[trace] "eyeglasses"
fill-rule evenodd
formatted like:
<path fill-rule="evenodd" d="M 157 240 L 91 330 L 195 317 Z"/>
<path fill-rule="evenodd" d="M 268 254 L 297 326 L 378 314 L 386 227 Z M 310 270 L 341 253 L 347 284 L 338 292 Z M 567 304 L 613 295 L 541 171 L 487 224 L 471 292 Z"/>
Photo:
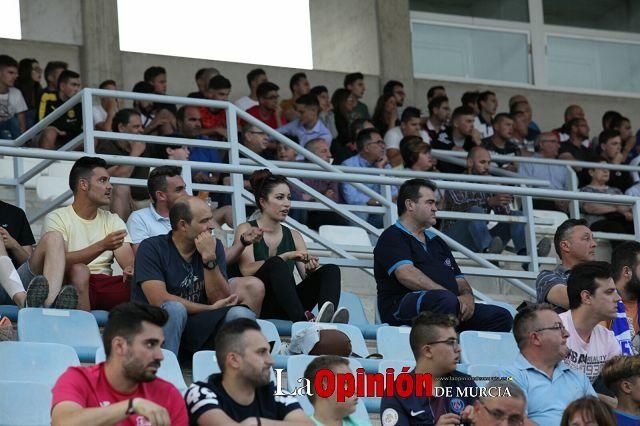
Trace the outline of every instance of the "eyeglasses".
<path fill-rule="evenodd" d="M 510 416 L 503 412 L 498 409 L 496 410 L 489 409 L 486 405 L 482 400 L 478 400 L 482 406 L 494 419 L 498 421 L 502 421 L 507 420 L 508 425 L 513 426 L 520 426 L 524 424 L 524 420 L 523 416 L 515 414 Z"/>
<path fill-rule="evenodd" d="M 366 144 L 367 145 L 376 144 L 380 145 L 384 145 L 384 140 L 380 140 L 376 141 L 372 141 Z"/>
<path fill-rule="evenodd" d="M 264 97 L 264 99 L 269 100 L 275 100 L 279 99 L 279 95 L 274 95 L 270 96 Z"/>
<path fill-rule="evenodd" d="M 547 330 L 557 330 L 566 331 L 566 329 L 563 324 L 562 322 L 558 322 L 553 325 L 554 326 L 546 327 L 534 330 L 534 332 L 539 332 Z"/>
<path fill-rule="evenodd" d="M 266 133 L 261 131 L 247 131 L 247 133 L 250 133 L 256 135 L 266 135 Z"/>
<path fill-rule="evenodd" d="M 459 341 L 457 339 L 451 338 L 449 339 L 439 341 L 435 341 L 426 343 L 427 345 L 442 344 L 446 344 L 452 347 L 452 348 L 459 347 L 460 345 Z"/>

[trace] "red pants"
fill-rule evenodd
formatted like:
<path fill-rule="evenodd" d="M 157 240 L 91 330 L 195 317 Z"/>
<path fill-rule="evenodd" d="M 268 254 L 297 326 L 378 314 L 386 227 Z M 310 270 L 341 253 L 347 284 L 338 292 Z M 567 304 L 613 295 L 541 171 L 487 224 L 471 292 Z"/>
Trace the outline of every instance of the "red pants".
<path fill-rule="evenodd" d="M 90 305 L 92 310 L 109 310 L 122 303 L 130 301 L 131 293 L 131 288 L 129 282 L 124 282 L 123 275 L 114 276 L 103 274 L 90 274 L 90 280 L 89 291 Z"/>

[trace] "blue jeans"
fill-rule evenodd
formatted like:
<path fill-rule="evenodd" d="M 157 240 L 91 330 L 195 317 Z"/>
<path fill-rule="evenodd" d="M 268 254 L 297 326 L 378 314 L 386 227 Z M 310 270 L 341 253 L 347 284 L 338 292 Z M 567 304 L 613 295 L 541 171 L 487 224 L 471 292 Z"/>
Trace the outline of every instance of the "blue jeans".
<path fill-rule="evenodd" d="M 189 316 L 184 305 L 176 301 L 166 301 L 160 307 L 166 310 L 169 314 L 169 318 L 163 329 L 165 340 L 162 347 L 173 352 L 178 356 L 178 354 L 183 333 L 185 330 Z M 224 322 L 228 322 L 240 318 L 256 319 L 255 313 L 245 306 L 234 306 L 229 309 L 225 317 Z"/>
<path fill-rule="evenodd" d="M 7 120 L 0 123 L 0 139 L 15 139 L 19 137 L 21 133 L 18 118 L 14 116 Z"/>
<path fill-rule="evenodd" d="M 514 223 L 500 222 L 489 231 L 486 220 L 457 220 L 452 223 L 444 230 L 445 234 L 449 236 L 466 247 L 476 252 L 482 252 L 488 247 L 495 236 L 499 236 L 505 244 L 512 239 L 517 253 L 522 254 L 526 253 L 525 228 L 524 223 Z M 485 209 L 479 206 L 473 206 L 466 212 L 471 213 L 486 213 Z M 522 216 L 521 211 L 511 211 L 510 216 Z"/>
<path fill-rule="evenodd" d="M 447 314 L 459 317 L 459 302 L 456 295 L 452 292 L 447 290 L 423 290 L 406 294 L 400 301 L 391 321 L 388 322 L 392 325 L 411 325 L 411 320 L 421 312 L 426 311 L 442 314 Z M 466 321 L 459 324 L 457 331 L 461 332 L 467 330 L 509 332 L 514 321 L 508 310 L 498 306 L 487 304 L 475 304 L 474 314 Z"/>

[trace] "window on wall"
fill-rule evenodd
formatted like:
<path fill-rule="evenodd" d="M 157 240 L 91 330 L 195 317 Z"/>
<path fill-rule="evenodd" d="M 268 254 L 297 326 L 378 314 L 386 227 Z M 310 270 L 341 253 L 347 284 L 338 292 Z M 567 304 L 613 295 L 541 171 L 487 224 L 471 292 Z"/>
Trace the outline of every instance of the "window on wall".
<path fill-rule="evenodd" d="M 275 2 L 260 0 L 182 0 L 178 2 L 171 0 L 118 0 L 118 13 L 121 50 L 172 56 L 309 69 L 313 68 L 309 6 L 308 0 L 279 0 Z"/>
<path fill-rule="evenodd" d="M 544 22 L 551 25 L 566 26 L 613 31 L 640 33 L 640 2 L 636 0 L 573 0 L 569 1 L 543 0 Z"/>
<path fill-rule="evenodd" d="M 414 72 L 417 77 L 434 77 L 494 82 L 529 84 L 546 89 L 563 88 L 580 90 L 616 92 L 640 96 L 640 0 L 575 0 L 569 1 L 547 0 L 410 0 Z"/>
<path fill-rule="evenodd" d="M 528 0 L 410 0 L 410 10 L 445 14 L 504 20 L 512 21 L 525 22 L 529 22 L 528 4 Z"/>
<path fill-rule="evenodd" d="M 547 59 L 549 84 L 555 86 L 614 91 L 633 92 L 640 93 L 640 44 L 623 43 L 574 38 L 559 36 L 548 36 L 547 41 Z"/>
<path fill-rule="evenodd" d="M 0 38 L 17 39 L 21 39 L 21 28 L 20 5 L 20 0 L 0 0 L 0 16 L 2 17 L 0 25 Z"/>
<path fill-rule="evenodd" d="M 529 83 L 528 38 L 526 33 L 484 30 L 455 26 L 448 26 L 415 22 L 412 25 L 414 73 L 433 76 L 448 76 L 471 79 L 479 79 L 520 83 Z"/>

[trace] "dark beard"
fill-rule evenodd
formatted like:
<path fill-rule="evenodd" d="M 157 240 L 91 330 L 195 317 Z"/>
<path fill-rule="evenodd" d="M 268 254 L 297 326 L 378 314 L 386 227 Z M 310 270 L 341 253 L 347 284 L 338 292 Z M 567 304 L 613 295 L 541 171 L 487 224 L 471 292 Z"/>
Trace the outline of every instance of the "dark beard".
<path fill-rule="evenodd" d="M 637 300 L 640 299 L 640 279 L 634 274 L 632 274 L 632 276 L 629 282 L 625 284 L 625 290 L 630 297 L 632 297 Z"/>

